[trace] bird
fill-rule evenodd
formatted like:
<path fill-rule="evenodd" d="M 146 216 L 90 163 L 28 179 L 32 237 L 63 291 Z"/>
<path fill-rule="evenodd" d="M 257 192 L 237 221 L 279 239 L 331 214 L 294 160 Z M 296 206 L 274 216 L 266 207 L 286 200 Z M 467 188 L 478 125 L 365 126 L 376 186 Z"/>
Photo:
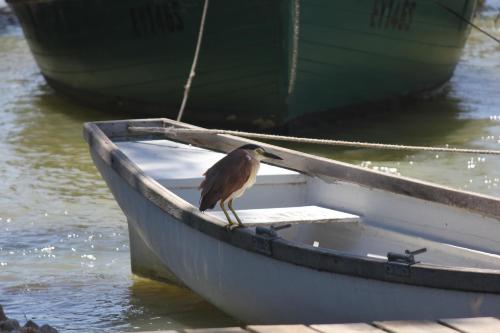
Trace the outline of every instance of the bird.
<path fill-rule="evenodd" d="M 255 144 L 246 144 L 232 151 L 213 165 L 203 174 L 204 178 L 199 187 L 201 191 L 199 209 L 202 212 L 208 209 L 213 209 L 218 202 L 227 219 L 228 223 L 227 227 L 231 230 L 235 227 L 245 227 L 233 208 L 233 199 L 240 197 L 244 194 L 245 190 L 251 187 L 255 182 L 260 165 L 260 161 L 266 158 L 281 160 L 283 159 L 279 156 L 268 152 L 260 146 Z M 224 206 L 226 202 L 237 221 L 238 225 L 233 222 Z"/>

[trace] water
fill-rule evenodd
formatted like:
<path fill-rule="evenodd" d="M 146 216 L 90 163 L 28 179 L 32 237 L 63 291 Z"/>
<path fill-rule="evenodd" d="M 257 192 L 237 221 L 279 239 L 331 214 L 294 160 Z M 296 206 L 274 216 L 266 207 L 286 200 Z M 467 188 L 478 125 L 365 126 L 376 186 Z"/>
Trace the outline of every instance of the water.
<path fill-rule="evenodd" d="M 225 326 L 239 323 L 226 316 L 196 295 L 186 290 L 136 277 L 131 274 L 127 231 L 125 219 L 93 165 L 81 135 L 83 121 L 111 119 L 115 116 L 80 107 L 54 93 L 40 76 L 19 30 L 10 28 L 0 38 L 0 192 L 0 300 L 8 315 L 21 321 L 26 317 L 38 323 L 47 323 L 63 331 L 95 332 L 170 329 L 185 327 Z"/>
<path fill-rule="evenodd" d="M 14 27 L 0 28 L 0 194 L 0 304 L 4 305 L 9 316 L 21 320 L 26 317 L 40 323 L 48 323 L 63 331 L 108 332 L 224 326 L 240 324 L 187 290 L 135 277 L 131 274 L 127 232 L 125 219 L 93 165 L 81 135 L 82 123 L 86 121 L 112 119 L 118 116 L 80 107 L 54 93 L 40 76 L 19 29 Z M 398 112 L 375 112 L 329 123 L 319 134 L 323 137 L 392 143 L 500 149 L 500 45 L 473 30 L 461 62 L 445 93 L 426 100 L 402 106 Z M 298 148 L 382 171 L 414 177 L 500 197 L 500 157 L 441 153 L 415 153 L 299 146 Z M 495 28 L 494 21 L 500 10 L 500 0 L 488 1 L 488 7 L 475 21 L 500 38 L 500 26 Z M 123 114 L 119 118 L 132 117 Z"/>

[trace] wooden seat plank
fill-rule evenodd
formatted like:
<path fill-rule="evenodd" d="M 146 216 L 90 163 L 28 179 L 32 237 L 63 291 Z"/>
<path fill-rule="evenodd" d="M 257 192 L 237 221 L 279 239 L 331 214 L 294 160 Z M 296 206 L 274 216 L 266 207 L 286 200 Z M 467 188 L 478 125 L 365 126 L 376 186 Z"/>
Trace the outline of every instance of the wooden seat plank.
<path fill-rule="evenodd" d="M 500 333 L 500 320 L 496 318 L 492 317 L 479 317 L 477 318 L 468 318 L 446 319 L 442 319 L 438 321 L 442 323 L 461 332 L 466 333 Z"/>
<path fill-rule="evenodd" d="M 371 325 L 364 323 L 349 323 L 347 324 L 325 324 L 311 325 L 310 327 L 322 333 L 383 333 L 385 332 Z"/>
<path fill-rule="evenodd" d="M 359 216 L 354 215 L 332 209 L 316 206 L 301 206 L 299 207 L 269 208 L 259 209 L 237 210 L 238 215 L 246 226 L 269 225 L 269 224 L 278 225 L 282 224 L 313 223 L 342 222 L 359 222 Z M 215 216 L 225 221 L 226 219 L 222 211 L 209 211 L 208 214 Z"/>
<path fill-rule="evenodd" d="M 457 333 L 457 331 L 453 329 L 435 322 L 429 321 L 376 321 L 374 325 L 392 333 Z"/>

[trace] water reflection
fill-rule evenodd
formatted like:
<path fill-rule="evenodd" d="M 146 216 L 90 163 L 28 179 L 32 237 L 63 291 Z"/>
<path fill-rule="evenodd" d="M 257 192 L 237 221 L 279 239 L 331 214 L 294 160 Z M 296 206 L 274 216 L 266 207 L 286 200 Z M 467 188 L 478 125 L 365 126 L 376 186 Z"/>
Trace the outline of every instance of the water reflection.
<path fill-rule="evenodd" d="M 240 325 L 242 324 L 224 315 L 214 307 L 195 294 L 183 288 L 176 287 L 176 286 L 139 278 L 134 278 L 133 284 L 130 288 L 130 302 L 127 317 L 129 324 L 133 329 L 140 330 L 175 329 L 185 328 L 220 327 Z"/>

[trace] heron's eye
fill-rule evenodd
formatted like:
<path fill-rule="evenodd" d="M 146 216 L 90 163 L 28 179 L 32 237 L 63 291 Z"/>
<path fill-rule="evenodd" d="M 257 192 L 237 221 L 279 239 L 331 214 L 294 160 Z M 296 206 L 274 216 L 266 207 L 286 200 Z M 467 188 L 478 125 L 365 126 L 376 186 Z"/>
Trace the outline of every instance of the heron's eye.
<path fill-rule="evenodd" d="M 261 148 L 257 148 L 256 151 L 258 154 L 263 154 L 264 152 L 265 151 Z"/>

